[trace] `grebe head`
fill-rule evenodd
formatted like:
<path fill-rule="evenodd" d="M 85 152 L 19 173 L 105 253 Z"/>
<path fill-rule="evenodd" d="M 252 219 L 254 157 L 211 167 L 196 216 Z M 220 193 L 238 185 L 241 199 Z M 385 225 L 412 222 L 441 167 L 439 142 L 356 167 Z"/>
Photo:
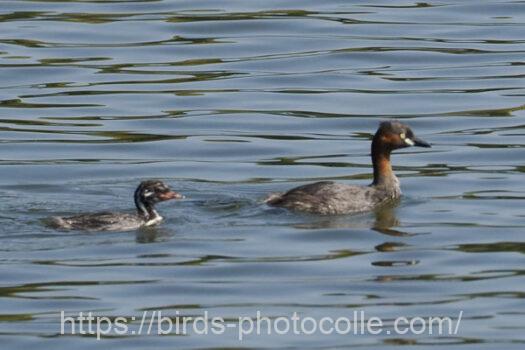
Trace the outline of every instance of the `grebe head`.
<path fill-rule="evenodd" d="M 149 220 L 153 219 L 158 216 L 158 215 L 154 209 L 154 205 L 159 202 L 174 199 L 181 199 L 185 197 L 171 190 L 170 187 L 159 180 L 148 180 L 140 183 L 135 192 L 134 196 L 135 204 L 140 215 Z"/>
<path fill-rule="evenodd" d="M 389 152 L 393 150 L 412 146 L 425 147 L 430 148 L 430 144 L 415 136 L 412 130 L 407 126 L 395 120 L 391 121 L 385 121 L 381 123 L 373 139 L 373 144 L 380 149 Z"/>
<path fill-rule="evenodd" d="M 392 170 L 390 159 L 390 155 L 393 150 L 412 146 L 425 147 L 432 147 L 428 143 L 416 137 L 411 129 L 407 126 L 395 120 L 382 122 L 373 138 L 372 145 L 372 159 L 374 171 L 374 178 L 373 185 L 381 186 L 387 189 L 392 193 L 396 193 L 400 192 L 399 183 Z"/>

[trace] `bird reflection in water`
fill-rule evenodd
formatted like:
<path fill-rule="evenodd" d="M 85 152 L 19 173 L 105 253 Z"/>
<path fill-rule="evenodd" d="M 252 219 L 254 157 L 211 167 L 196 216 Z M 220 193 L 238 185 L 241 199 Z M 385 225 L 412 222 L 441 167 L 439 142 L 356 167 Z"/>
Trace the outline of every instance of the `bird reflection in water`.
<path fill-rule="evenodd" d="M 359 229 L 369 228 L 377 232 L 390 236 L 402 237 L 405 236 L 412 236 L 413 234 L 396 229 L 400 224 L 400 222 L 396 216 L 395 209 L 400 204 L 400 199 L 395 199 L 377 209 L 370 213 L 366 213 L 358 215 L 344 215 L 315 217 L 315 219 L 310 222 L 297 224 L 293 226 L 297 228 L 308 229 L 346 228 Z"/>

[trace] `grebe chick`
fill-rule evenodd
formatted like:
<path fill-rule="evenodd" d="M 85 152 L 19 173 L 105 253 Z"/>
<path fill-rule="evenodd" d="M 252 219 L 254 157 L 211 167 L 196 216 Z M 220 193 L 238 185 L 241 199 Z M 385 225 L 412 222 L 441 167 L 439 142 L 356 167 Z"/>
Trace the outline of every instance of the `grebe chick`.
<path fill-rule="evenodd" d="M 355 186 L 326 181 L 309 184 L 294 188 L 285 193 L 272 194 L 266 200 L 267 204 L 297 211 L 301 211 L 325 215 L 349 214 L 369 211 L 390 200 L 400 197 L 401 193 L 399 181 L 392 171 L 390 155 L 393 150 L 412 146 L 431 147 L 428 143 L 416 137 L 409 127 L 397 121 L 386 121 L 381 123 L 373 138 L 371 148 L 373 168 L 373 182 L 368 186 Z"/>
<path fill-rule="evenodd" d="M 89 214 L 83 214 L 67 217 L 52 217 L 49 222 L 50 226 L 58 229 L 96 231 L 119 231 L 132 230 L 144 226 L 151 226 L 159 223 L 163 219 L 154 208 L 156 203 L 169 200 L 185 198 L 182 195 L 173 191 L 165 184 L 161 181 L 157 180 L 148 180 L 140 183 L 134 194 L 134 200 L 137 210 L 137 214 L 127 213 L 102 212 Z"/>

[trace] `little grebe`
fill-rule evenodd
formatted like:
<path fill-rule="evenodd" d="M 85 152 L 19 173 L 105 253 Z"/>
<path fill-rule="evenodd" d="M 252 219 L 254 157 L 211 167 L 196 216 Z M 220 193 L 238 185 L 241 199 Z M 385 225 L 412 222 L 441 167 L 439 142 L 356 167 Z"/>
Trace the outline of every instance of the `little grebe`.
<path fill-rule="evenodd" d="M 428 143 L 416 137 L 409 127 L 397 121 L 386 121 L 381 123 L 373 138 L 371 147 L 373 168 L 373 182 L 368 186 L 354 186 L 327 181 L 313 183 L 294 188 L 285 193 L 272 194 L 266 200 L 267 204 L 294 210 L 326 215 L 359 213 L 369 211 L 390 200 L 398 198 L 401 194 L 399 181 L 392 171 L 390 155 L 393 150 L 412 146 L 431 147 Z"/>
<path fill-rule="evenodd" d="M 157 224 L 163 219 L 153 207 L 156 203 L 169 200 L 185 198 L 181 195 L 173 191 L 165 184 L 161 181 L 157 180 L 148 180 L 140 183 L 134 194 L 134 200 L 137 210 L 137 214 L 125 213 L 102 212 L 89 214 L 84 214 L 68 217 L 51 217 L 49 224 L 53 227 L 59 229 L 65 229 L 95 231 L 121 231 L 137 229 L 142 226 L 149 226 Z"/>

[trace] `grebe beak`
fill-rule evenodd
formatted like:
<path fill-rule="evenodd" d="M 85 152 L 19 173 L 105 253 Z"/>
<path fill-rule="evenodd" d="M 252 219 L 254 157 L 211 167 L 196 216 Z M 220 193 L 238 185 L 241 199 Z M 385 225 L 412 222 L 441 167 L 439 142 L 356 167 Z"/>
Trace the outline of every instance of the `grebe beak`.
<path fill-rule="evenodd" d="M 411 138 L 412 143 L 413 141 L 413 146 L 423 147 L 427 148 L 431 148 L 431 145 L 425 141 L 414 136 L 414 137 Z"/>
<path fill-rule="evenodd" d="M 158 198 L 162 201 L 164 201 L 174 199 L 181 199 L 186 198 L 181 194 L 173 191 L 169 191 L 169 192 L 158 194 Z"/>

